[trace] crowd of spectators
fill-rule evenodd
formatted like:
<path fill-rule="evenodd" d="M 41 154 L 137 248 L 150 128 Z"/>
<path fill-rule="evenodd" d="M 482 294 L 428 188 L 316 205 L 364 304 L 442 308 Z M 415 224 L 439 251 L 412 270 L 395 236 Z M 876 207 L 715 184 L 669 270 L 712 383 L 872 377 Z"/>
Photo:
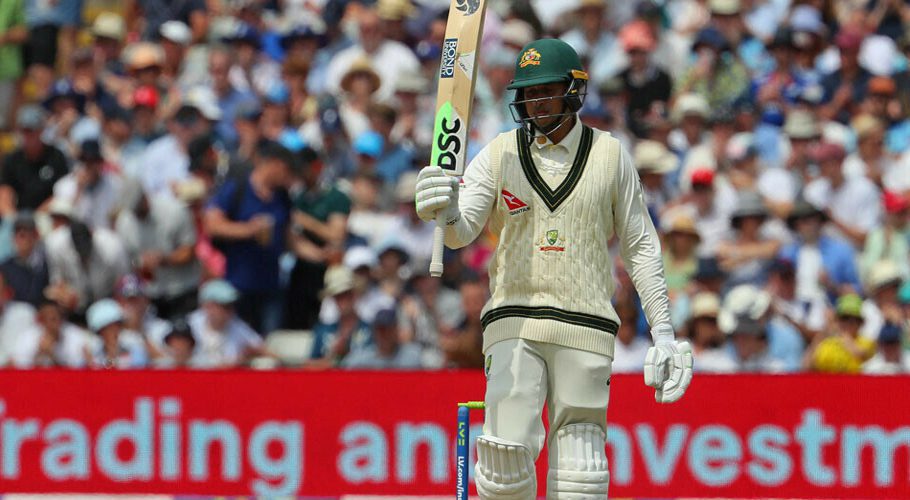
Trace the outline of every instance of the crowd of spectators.
<path fill-rule="evenodd" d="M 450 0 L 3 0 L 0 11 L 0 367 L 216 368 L 280 364 L 267 336 L 279 331 L 307 331 L 313 343 L 303 368 L 482 368 L 480 312 L 488 296 L 487 265 L 497 244 L 488 232 L 467 248 L 446 252 L 443 280 L 427 275 L 434 226 L 420 221 L 413 208 L 415 173 L 430 157 L 437 75 Z M 508 86 L 520 48 L 537 37 L 559 36 L 577 50 L 591 73 L 581 119 L 620 138 L 638 168 L 651 216 L 661 235 L 675 330 L 693 344 L 698 372 L 910 372 L 910 2 L 898 0 L 489 0 L 482 42 L 473 62 L 480 67 L 468 154 L 471 158 L 495 135 L 513 129 Z M 640 371 L 650 339 L 639 301 L 620 257 L 615 260 L 616 306 L 621 322 L 613 371 Z"/>

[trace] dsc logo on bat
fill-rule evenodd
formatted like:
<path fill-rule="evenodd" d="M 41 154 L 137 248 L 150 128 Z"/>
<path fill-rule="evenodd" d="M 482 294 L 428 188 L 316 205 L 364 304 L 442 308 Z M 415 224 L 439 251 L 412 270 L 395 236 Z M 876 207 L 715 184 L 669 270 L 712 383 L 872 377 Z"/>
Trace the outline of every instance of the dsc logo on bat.
<path fill-rule="evenodd" d="M 458 134 L 462 127 L 461 119 L 453 112 L 449 118 L 442 118 L 440 122 L 436 139 L 436 148 L 438 151 L 435 164 L 445 170 L 455 170 L 458 156 L 462 148 L 462 141 Z"/>

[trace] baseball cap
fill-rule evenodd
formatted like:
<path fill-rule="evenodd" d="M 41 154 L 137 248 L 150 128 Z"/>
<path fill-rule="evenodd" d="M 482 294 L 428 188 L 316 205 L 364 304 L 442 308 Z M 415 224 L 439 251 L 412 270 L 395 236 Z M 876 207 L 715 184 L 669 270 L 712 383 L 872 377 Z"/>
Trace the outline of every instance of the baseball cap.
<path fill-rule="evenodd" d="M 894 214 L 899 213 L 910 208 L 910 199 L 906 196 L 894 191 L 885 190 L 883 194 L 883 204 L 887 213 Z"/>
<path fill-rule="evenodd" d="M 691 312 L 691 317 L 696 318 L 711 317 L 715 318 L 718 316 L 720 309 L 720 300 L 717 294 L 710 292 L 702 292 L 695 295 L 692 301 Z"/>
<path fill-rule="evenodd" d="M 343 264 L 350 269 L 355 270 L 364 267 L 371 268 L 378 265 L 378 258 L 376 252 L 370 247 L 363 245 L 356 245 L 347 250 L 343 258 Z"/>
<path fill-rule="evenodd" d="M 184 23 L 178 20 L 169 20 L 160 25 L 159 32 L 162 38 L 184 46 L 189 45 L 192 40 L 192 33 L 189 27 Z"/>
<path fill-rule="evenodd" d="M 846 155 L 846 151 L 841 145 L 827 142 L 822 142 L 812 147 L 809 152 L 811 158 L 817 162 L 821 163 L 835 161 L 842 161 Z"/>
<path fill-rule="evenodd" d="M 375 159 L 381 155 L 384 144 L 384 140 L 380 134 L 374 131 L 369 130 L 358 135 L 354 142 L 353 147 L 356 153 L 365 155 Z"/>
<path fill-rule="evenodd" d="M 378 311 L 374 319 L 373 324 L 374 327 L 385 327 L 396 326 L 398 323 L 397 313 L 395 309 L 388 308 Z"/>
<path fill-rule="evenodd" d="M 138 87 L 134 92 L 133 101 L 135 106 L 139 106 L 153 108 L 157 108 L 159 101 L 159 93 L 153 86 L 147 85 Z"/>
<path fill-rule="evenodd" d="M 102 12 L 96 18 L 91 29 L 91 33 L 96 37 L 108 38 L 119 41 L 123 41 L 126 34 L 126 27 L 124 19 L 118 14 L 111 12 Z"/>
<path fill-rule="evenodd" d="M 239 293 L 235 287 L 224 279 L 216 279 L 206 283 L 200 288 L 199 299 L 201 303 L 210 302 L 223 305 L 233 304 L 239 299 Z"/>
<path fill-rule="evenodd" d="M 89 139 L 81 143 L 79 149 L 79 154 L 78 159 L 83 162 L 92 162 L 103 161 L 103 157 L 98 139 Z"/>
<path fill-rule="evenodd" d="M 119 304 L 112 299 L 106 298 L 93 303 L 86 312 L 86 318 L 89 329 L 97 333 L 104 328 L 110 325 L 124 320 L 124 314 Z"/>
<path fill-rule="evenodd" d="M 126 274 L 118 280 L 115 286 L 115 295 L 123 298 L 138 297 L 145 296 L 147 291 L 146 283 L 136 274 Z"/>
<path fill-rule="evenodd" d="M 900 325 L 895 324 L 891 322 L 886 322 L 879 331 L 878 342 L 881 344 L 891 344 L 900 343 L 904 332 Z"/>
<path fill-rule="evenodd" d="M 868 93 L 874 95 L 880 95 L 891 96 L 895 94 L 897 89 L 896 83 L 892 78 L 885 76 L 875 76 L 870 78 L 867 85 Z"/>
<path fill-rule="evenodd" d="M 693 186 L 699 185 L 704 186 L 709 186 L 713 185 L 714 179 L 714 171 L 710 169 L 706 168 L 698 168 L 692 171 L 690 179 Z"/>
<path fill-rule="evenodd" d="M 740 0 L 709 0 L 709 9 L 712 14 L 725 15 L 733 15 L 739 13 L 741 9 L 741 4 Z"/>
<path fill-rule="evenodd" d="M 863 318 L 862 308 L 863 304 L 863 300 L 856 294 L 851 293 L 840 296 L 836 304 L 836 312 L 839 317 L 848 317 Z"/>
<path fill-rule="evenodd" d="M 15 215 L 13 226 L 14 231 L 25 229 L 33 230 L 37 228 L 33 212 L 29 210 L 22 210 Z"/>
<path fill-rule="evenodd" d="M 353 271 L 345 265 L 335 265 L 326 270 L 324 281 L 325 285 L 320 294 L 321 298 L 332 297 L 354 289 L 355 284 Z"/>

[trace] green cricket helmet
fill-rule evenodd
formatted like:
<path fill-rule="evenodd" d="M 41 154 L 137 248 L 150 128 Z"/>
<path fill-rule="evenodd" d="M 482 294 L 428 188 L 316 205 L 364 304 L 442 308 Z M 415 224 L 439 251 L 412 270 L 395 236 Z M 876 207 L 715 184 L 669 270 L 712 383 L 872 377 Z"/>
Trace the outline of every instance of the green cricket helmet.
<path fill-rule="evenodd" d="M 533 41 L 524 46 L 516 63 L 515 76 L 507 88 L 516 90 L 515 99 L 510 106 L 515 121 L 525 126 L 533 126 L 524 106 L 529 100 L 524 99 L 523 90 L 532 86 L 563 82 L 567 84 L 566 92 L 560 96 L 547 97 L 543 99 L 557 98 L 563 99 L 566 105 L 566 111 L 560 115 L 574 114 L 581 109 L 586 91 L 588 76 L 576 51 L 567 43 L 558 39 L 547 38 Z"/>

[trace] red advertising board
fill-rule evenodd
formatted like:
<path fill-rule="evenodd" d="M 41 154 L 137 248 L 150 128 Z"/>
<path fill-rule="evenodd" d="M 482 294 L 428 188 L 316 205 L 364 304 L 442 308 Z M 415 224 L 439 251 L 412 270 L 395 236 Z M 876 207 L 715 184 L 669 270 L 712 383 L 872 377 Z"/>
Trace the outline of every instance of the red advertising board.
<path fill-rule="evenodd" d="M 213 372 L 1 371 L 0 376 L 0 492 L 73 492 L 333 496 L 345 494 L 408 495 L 454 495 L 454 442 L 456 402 L 482 398 L 483 374 L 460 372 Z M 697 376 L 684 400 L 672 405 L 657 404 L 639 376 L 614 376 L 608 434 L 612 497 L 910 498 L 910 378 L 893 377 L 775 376 Z M 483 415 L 477 415 L 472 431 L 478 433 Z"/>

